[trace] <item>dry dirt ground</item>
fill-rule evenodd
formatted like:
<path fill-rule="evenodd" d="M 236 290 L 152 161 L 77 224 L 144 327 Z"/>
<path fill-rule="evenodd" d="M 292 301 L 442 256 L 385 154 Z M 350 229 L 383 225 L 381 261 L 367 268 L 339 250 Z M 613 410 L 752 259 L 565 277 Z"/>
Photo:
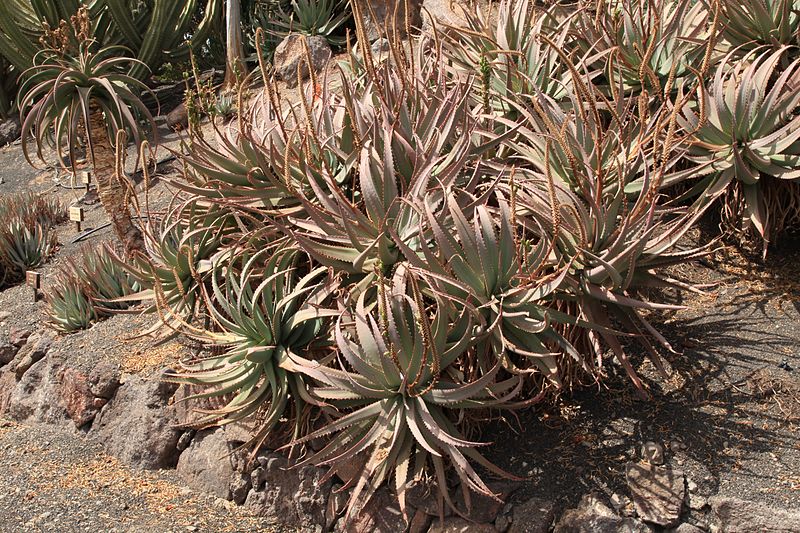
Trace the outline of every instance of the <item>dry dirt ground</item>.
<path fill-rule="evenodd" d="M 625 462 L 637 459 L 641 442 L 652 441 L 664 444 L 667 464 L 685 471 L 691 491 L 698 500 L 718 493 L 794 510 L 800 506 L 800 441 L 796 438 L 800 418 L 800 311 L 800 250 L 788 242 L 761 264 L 729 252 L 719 252 L 704 265 L 680 273 L 698 283 L 713 283 L 706 296 L 693 296 L 685 301 L 688 309 L 658 316 L 655 320 L 679 354 L 666 354 L 673 370 L 671 380 L 660 379 L 646 362 L 639 366 L 651 389 L 649 401 L 638 400 L 625 378 L 611 364 L 608 381 L 600 388 L 587 389 L 565 397 L 554 407 L 533 409 L 492 425 L 481 437 L 495 444 L 485 450 L 487 457 L 513 473 L 529 477 L 513 500 L 539 496 L 557 500 L 561 509 L 574 504 L 584 493 L 602 492 L 625 507 Z M 227 503 L 183 489 L 172 471 L 136 473 L 103 453 L 80 435 L 44 426 L 24 425 L 0 420 L 0 531 L 238 531 L 267 530 L 264 524 Z M 122 316 L 113 318 L 65 339 L 79 356 L 91 358 L 98 349 L 115 353 L 128 373 L 155 372 L 174 361 L 176 350 L 156 350 L 149 339 L 128 340 L 149 325 L 151 317 Z M 0 149 L 0 195 L 28 189 L 58 196 L 68 204 L 80 195 L 55 183 L 53 172 L 32 170 L 23 159 L 18 145 Z M 44 327 L 44 303 L 32 303 L 29 289 L 19 285 L 0 292 L 0 313 L 11 313 L 0 327 Z M 68 223 L 59 228 L 60 251 L 43 270 L 45 287 L 55 266 L 79 250 L 74 228 Z M 100 205 L 87 206 L 87 227 L 101 227 L 104 219 Z M 171 194 L 163 182 L 152 191 L 157 202 L 164 202 Z M 108 228 L 90 236 L 88 245 L 110 238 Z"/>

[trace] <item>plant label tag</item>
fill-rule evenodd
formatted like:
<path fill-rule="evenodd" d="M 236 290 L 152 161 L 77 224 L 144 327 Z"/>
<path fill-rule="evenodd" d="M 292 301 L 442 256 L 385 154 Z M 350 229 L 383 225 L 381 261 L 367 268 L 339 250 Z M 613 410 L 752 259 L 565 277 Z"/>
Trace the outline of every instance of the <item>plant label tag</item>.
<path fill-rule="evenodd" d="M 69 215 L 70 221 L 77 222 L 83 222 L 85 219 L 84 209 L 81 207 L 70 207 L 69 211 Z"/>
<path fill-rule="evenodd" d="M 86 170 L 82 170 L 78 171 L 78 176 L 80 183 L 84 185 L 88 185 L 92 183 L 92 175 L 90 171 Z"/>
<path fill-rule="evenodd" d="M 35 290 L 41 289 L 41 274 L 37 272 L 33 271 L 26 271 L 26 284 L 33 288 Z"/>

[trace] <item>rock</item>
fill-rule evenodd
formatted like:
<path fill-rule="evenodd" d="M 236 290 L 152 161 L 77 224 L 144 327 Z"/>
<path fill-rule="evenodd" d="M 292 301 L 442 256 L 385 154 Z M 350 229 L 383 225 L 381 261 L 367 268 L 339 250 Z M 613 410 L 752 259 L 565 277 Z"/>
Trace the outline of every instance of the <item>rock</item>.
<path fill-rule="evenodd" d="M 270 453 L 257 457 L 261 466 L 251 473 L 252 488 L 246 499 L 245 506 L 260 516 L 270 517 L 287 526 L 298 527 L 308 524 L 324 524 L 327 501 L 331 486 L 331 481 L 320 483 L 325 471 L 309 466 L 301 468 L 289 468 L 286 458 L 279 453 Z"/>
<path fill-rule="evenodd" d="M 673 529 L 667 531 L 667 533 L 705 533 L 702 529 L 694 525 L 688 523 L 684 523 Z"/>
<path fill-rule="evenodd" d="M 182 102 L 166 115 L 166 121 L 167 125 L 171 130 L 179 131 L 187 128 L 189 123 L 188 112 L 184 101 Z"/>
<path fill-rule="evenodd" d="M 4 312 L 0 312 L 0 323 L 2 323 L 12 315 L 10 314 L 12 313 L 3 311 Z"/>
<path fill-rule="evenodd" d="M 363 15 L 367 37 L 371 42 L 383 37 L 391 37 L 396 34 L 402 38 L 406 36 L 406 27 L 419 28 L 422 22 L 420 10 L 421 6 L 421 0 L 355 0 L 355 3 Z"/>
<path fill-rule="evenodd" d="M 233 500 L 231 486 L 236 479 L 241 477 L 236 470 L 237 461 L 235 447 L 228 442 L 222 429 L 217 429 L 213 431 L 202 431 L 197 434 L 183 453 L 179 457 L 176 470 L 178 475 L 188 487 L 200 491 L 206 492 L 227 500 Z"/>
<path fill-rule="evenodd" d="M 311 66 L 315 73 L 323 70 L 332 56 L 332 51 L 326 39 L 321 36 L 307 36 L 292 32 L 278 46 L 275 51 L 273 60 L 276 76 L 287 83 L 287 87 L 296 87 L 298 80 L 298 68 L 300 72 L 300 76 L 303 80 L 308 79 L 310 75 L 306 52 L 303 42 L 307 42 Z"/>
<path fill-rule="evenodd" d="M 0 367 L 6 365 L 12 361 L 13 361 L 18 352 L 19 348 L 10 342 L 0 338 Z"/>
<path fill-rule="evenodd" d="M 640 452 L 642 460 L 651 464 L 658 465 L 664 465 L 664 449 L 662 445 L 651 441 L 648 441 L 643 444 Z"/>
<path fill-rule="evenodd" d="M 471 10 L 470 6 L 465 2 L 454 2 L 451 0 L 423 0 L 421 20 L 423 33 L 432 33 L 434 25 L 439 32 L 447 31 L 447 26 L 454 27 L 467 27 L 467 20 L 463 9 Z M 482 6 L 487 2 L 482 2 Z"/>
<path fill-rule="evenodd" d="M 45 357 L 55 339 L 55 333 L 49 330 L 45 330 L 31 334 L 27 341 L 19 350 L 15 357 L 13 364 L 15 374 L 18 380 L 22 377 L 24 373 L 28 370 L 36 363 Z"/>
<path fill-rule="evenodd" d="M 684 499 L 685 483 L 683 472 L 664 467 L 644 464 L 629 463 L 626 467 L 626 478 L 634 503 L 635 509 L 640 519 L 665 527 L 673 527 L 678 525 Z"/>
<path fill-rule="evenodd" d="M 193 438 L 196 433 L 194 430 L 187 430 L 182 433 L 177 442 L 176 447 L 181 452 L 187 449 L 190 445 Z"/>
<path fill-rule="evenodd" d="M 19 421 L 30 421 L 61 425 L 70 424 L 70 419 L 61 399 L 61 391 L 59 378 L 64 364 L 62 357 L 52 356 L 41 359 L 29 367 L 14 385 L 7 402 L 7 411 L 10 418 Z"/>
<path fill-rule="evenodd" d="M 111 398 L 119 385 L 119 366 L 106 362 L 102 362 L 89 372 L 85 373 L 73 368 L 65 368 L 61 370 L 57 378 L 60 384 L 59 397 L 68 415 L 73 421 L 76 427 L 79 428 L 93 421 L 101 409 Z"/>
<path fill-rule="evenodd" d="M 509 530 L 510 527 L 513 522 L 513 511 L 514 507 L 508 502 L 501 510 L 498 515 L 494 522 L 496 530 L 500 533 L 504 533 Z"/>
<path fill-rule="evenodd" d="M 134 467 L 145 469 L 170 468 L 177 464 L 179 451 L 176 446 L 182 432 L 175 428 L 176 421 L 174 410 L 167 405 L 176 388 L 175 385 L 159 381 L 154 378 L 146 379 L 135 375 L 120 386 L 113 398 L 101 411 L 95 420 L 90 432 L 101 443 L 107 452 Z"/>
<path fill-rule="evenodd" d="M 342 490 L 342 485 L 333 485 L 328 499 L 325 517 L 325 531 L 332 531 L 337 521 L 346 508 L 350 493 Z"/>
<path fill-rule="evenodd" d="M 351 533 L 404 533 L 408 525 L 401 512 L 396 496 L 384 487 L 378 490 L 368 502 L 359 510 L 355 510 L 348 523 L 344 518 L 340 519 L 336 526 L 336 531 Z"/>
<path fill-rule="evenodd" d="M 728 533 L 749 533 L 753 532 L 786 533 L 800 531 L 800 511 L 795 510 L 791 511 L 767 507 L 761 503 L 746 501 L 728 497 L 716 496 L 709 499 L 714 514 L 718 522 L 719 530 Z"/>
<path fill-rule="evenodd" d="M 560 518 L 554 529 L 554 533 L 651 533 L 652 529 L 640 521 L 630 518 L 623 518 L 617 515 L 594 495 L 589 494 L 583 497 L 577 508 L 568 510 Z"/>
<path fill-rule="evenodd" d="M 238 473 L 231 482 L 230 487 L 230 497 L 233 502 L 238 505 L 243 505 L 245 502 L 252 486 L 250 477 L 240 473 Z"/>
<path fill-rule="evenodd" d="M 21 124 L 18 116 L 14 116 L 6 120 L 0 122 L 0 146 L 4 146 L 17 140 L 21 134 Z"/>
<path fill-rule="evenodd" d="M 434 517 L 439 517 L 440 513 L 439 504 L 438 489 L 422 482 L 412 483 L 408 488 L 406 498 L 408 505 L 418 510 L 421 510 Z M 445 504 L 441 510 L 445 517 L 452 515 L 452 510 Z"/>
<path fill-rule="evenodd" d="M 10 405 L 10 401 L 13 391 L 16 386 L 16 381 L 12 372 L 0 372 L 0 415 L 8 412 Z"/>
<path fill-rule="evenodd" d="M 555 516 L 556 505 L 553 501 L 542 498 L 533 498 L 522 504 L 514 506 L 513 511 L 513 519 L 510 528 L 508 529 L 509 533 L 546 533 L 549 531 Z"/>
<path fill-rule="evenodd" d="M 688 497 L 688 504 L 690 509 L 698 511 L 704 509 L 708 504 L 707 498 L 697 494 L 690 493 Z"/>
<path fill-rule="evenodd" d="M 496 533 L 495 527 L 487 524 L 479 524 L 468 521 L 460 517 L 450 517 L 445 519 L 443 523 L 435 520 L 428 533 Z"/>
<path fill-rule="evenodd" d="M 22 347 L 28 340 L 32 334 L 32 331 L 24 328 L 12 327 L 9 333 L 9 341 L 14 345 L 18 347 Z"/>

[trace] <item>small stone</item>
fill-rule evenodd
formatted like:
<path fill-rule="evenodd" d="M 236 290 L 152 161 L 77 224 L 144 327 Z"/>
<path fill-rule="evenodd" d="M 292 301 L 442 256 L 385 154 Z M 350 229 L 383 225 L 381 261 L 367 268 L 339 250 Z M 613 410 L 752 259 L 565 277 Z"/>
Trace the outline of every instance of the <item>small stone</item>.
<path fill-rule="evenodd" d="M 626 479 L 633 498 L 635 508 L 638 515 L 642 520 L 666 527 L 673 527 L 678 524 L 683 504 L 685 491 L 685 482 L 683 472 L 653 465 L 629 463 L 626 467 Z"/>
<path fill-rule="evenodd" d="M 9 340 L 14 346 L 20 347 L 26 344 L 32 333 L 32 330 L 27 329 L 23 328 L 12 327 L 9 333 Z"/>
<path fill-rule="evenodd" d="M 609 499 L 611 505 L 613 509 L 617 512 L 619 512 L 627 506 L 629 502 L 629 499 L 623 495 L 618 493 L 613 493 Z"/>
<path fill-rule="evenodd" d="M 11 343 L 4 340 L 0 339 L 0 366 L 6 365 L 12 361 L 15 357 L 19 349 L 19 348 Z"/>
<path fill-rule="evenodd" d="M 187 109 L 185 103 L 181 102 L 177 107 L 168 113 L 166 120 L 167 125 L 171 130 L 179 131 L 187 128 L 189 119 Z"/>
<path fill-rule="evenodd" d="M 0 312 L 0 323 L 4 322 L 5 320 L 11 316 L 11 313 L 7 312 Z"/>
<path fill-rule="evenodd" d="M 492 525 L 471 522 L 459 517 L 451 517 L 445 519 L 443 523 L 437 520 L 432 525 L 428 533 L 496 533 L 495 529 Z"/>
<path fill-rule="evenodd" d="M 652 529 L 640 521 L 630 518 L 622 518 L 615 513 L 594 495 L 590 494 L 582 498 L 577 508 L 568 510 L 560 518 L 554 529 L 554 533 L 650 533 Z"/>
<path fill-rule="evenodd" d="M 4 146 L 17 140 L 21 134 L 21 124 L 18 116 L 15 115 L 10 118 L 0 122 L 0 146 Z"/>
<path fill-rule="evenodd" d="M 695 493 L 697 492 L 699 487 L 698 486 L 693 480 L 689 479 L 687 479 L 687 488 L 690 493 Z"/>
<path fill-rule="evenodd" d="M 187 449 L 191 443 L 193 436 L 194 438 L 195 431 L 191 430 L 188 430 L 183 432 L 177 442 L 176 447 L 179 451 L 183 451 Z"/>
<path fill-rule="evenodd" d="M 664 465 L 664 449 L 662 445 L 652 441 L 648 441 L 643 444 L 641 448 L 641 459 L 655 465 Z"/>
<path fill-rule="evenodd" d="M 548 499 L 540 498 L 533 498 L 522 504 L 515 506 L 513 510 L 513 520 L 508 533 L 547 533 L 550 529 L 555 516 L 556 503 Z"/>
<path fill-rule="evenodd" d="M 695 494 L 689 493 L 688 504 L 690 509 L 698 511 L 703 509 L 707 507 L 709 501 L 705 497 Z"/>
<path fill-rule="evenodd" d="M 495 520 L 495 528 L 498 532 L 503 533 L 508 530 L 513 522 L 513 506 L 507 503 L 502 509 Z"/>
<path fill-rule="evenodd" d="M 704 531 L 698 527 L 694 525 L 688 523 L 684 523 L 673 529 L 668 531 L 667 533 L 704 533 Z"/>
<path fill-rule="evenodd" d="M 429 514 L 421 510 L 417 510 L 414 514 L 409 525 L 408 532 L 406 533 L 424 533 L 428 532 L 433 519 Z"/>

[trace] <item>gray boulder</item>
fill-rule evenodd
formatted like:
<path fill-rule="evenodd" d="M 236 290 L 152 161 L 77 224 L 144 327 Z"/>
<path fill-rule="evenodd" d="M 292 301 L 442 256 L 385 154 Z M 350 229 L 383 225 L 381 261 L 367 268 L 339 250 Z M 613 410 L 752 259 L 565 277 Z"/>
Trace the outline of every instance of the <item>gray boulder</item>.
<path fill-rule="evenodd" d="M 40 332 L 36 332 L 30 335 L 25 344 L 20 348 L 12 362 L 15 374 L 18 380 L 21 379 L 25 372 L 29 370 L 34 364 L 43 359 L 50 349 L 52 344 L 56 337 L 55 333 L 46 329 Z"/>
<path fill-rule="evenodd" d="M 103 446 L 107 452 L 134 467 L 145 469 L 171 468 L 177 465 L 179 452 L 177 444 L 182 432 L 176 428 L 176 419 L 173 408 L 168 403 L 176 389 L 175 385 L 160 381 L 155 378 L 146 379 L 138 376 L 133 376 L 120 386 L 113 398 L 101 411 L 95 420 L 90 432 Z"/>
<path fill-rule="evenodd" d="M 679 522 L 684 500 L 685 486 L 685 480 L 683 472 L 669 468 L 643 463 L 629 463 L 626 467 L 626 478 L 633 500 L 636 513 L 642 520 L 666 527 L 675 527 Z"/>
<path fill-rule="evenodd" d="M 550 500 L 542 498 L 533 498 L 519 505 L 514 506 L 511 525 L 508 529 L 509 533 L 546 533 L 549 531 L 555 516 L 555 511 L 556 507 L 554 502 Z"/>
<path fill-rule="evenodd" d="M 649 526 L 635 519 L 620 517 L 594 495 L 589 494 L 583 497 L 577 508 L 568 510 L 560 518 L 554 529 L 554 533 L 649 533 L 653 531 Z"/>
<path fill-rule="evenodd" d="M 326 66 L 332 55 L 332 51 L 326 39 L 321 36 L 307 36 L 292 32 L 278 46 L 275 51 L 273 60 L 276 76 L 287 83 L 290 88 L 298 85 L 298 68 L 301 80 L 309 79 L 310 75 L 308 58 L 310 58 L 310 67 L 316 73 L 321 72 Z M 303 43 L 307 43 L 308 49 L 308 57 Z"/>
<path fill-rule="evenodd" d="M 753 532 L 786 533 L 800 531 L 800 511 L 771 508 L 760 503 L 725 497 L 718 496 L 708 499 L 718 523 L 719 530 L 728 533 L 749 533 Z"/>
<path fill-rule="evenodd" d="M 70 420 L 66 410 L 60 399 L 60 389 L 59 376 L 63 367 L 63 359 L 53 356 L 48 356 L 30 365 L 13 386 L 7 401 L 6 407 L 8 415 L 11 419 L 19 421 L 38 422 L 62 426 L 68 424 Z"/>
<path fill-rule="evenodd" d="M 197 433 L 185 451 L 181 454 L 177 464 L 177 473 L 188 486 L 197 490 L 210 493 L 218 497 L 228 500 L 243 499 L 249 489 L 250 477 L 239 473 L 240 464 L 243 463 L 242 452 L 236 450 L 236 446 L 227 439 L 224 429 L 217 429 L 212 431 L 204 431 Z"/>
<path fill-rule="evenodd" d="M 325 523 L 327 501 L 331 488 L 331 481 L 321 482 L 324 470 L 308 466 L 301 468 L 290 468 L 286 458 L 282 454 L 270 452 L 257 457 L 259 465 L 251 474 L 252 489 L 246 499 L 245 506 L 257 515 L 274 519 L 278 523 L 291 527 L 300 527 L 310 525 L 320 525 Z"/>

